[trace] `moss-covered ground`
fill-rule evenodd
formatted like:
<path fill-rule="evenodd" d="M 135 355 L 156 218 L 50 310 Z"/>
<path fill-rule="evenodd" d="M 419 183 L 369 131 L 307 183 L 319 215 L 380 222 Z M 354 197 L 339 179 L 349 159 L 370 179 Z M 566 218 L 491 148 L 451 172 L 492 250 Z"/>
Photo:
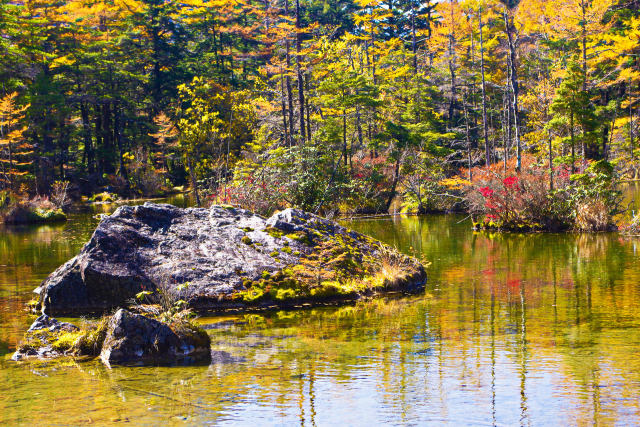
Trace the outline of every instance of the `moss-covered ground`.
<path fill-rule="evenodd" d="M 276 272 L 264 271 L 260 277 L 254 279 L 246 278 L 243 282 L 243 289 L 233 294 L 232 299 L 237 302 L 251 306 L 263 304 L 302 301 L 321 301 L 331 299 L 354 299 L 364 295 L 399 290 L 417 285 L 426 278 L 423 265 L 415 259 L 407 256 L 366 236 L 360 235 L 341 228 L 335 228 L 315 221 L 308 229 L 291 233 L 272 227 L 267 227 L 264 231 L 281 243 L 280 252 L 298 257 L 298 264 L 288 265 Z M 303 252 L 290 248 L 294 241 L 306 246 Z M 280 254 L 277 250 L 269 254 L 276 259 Z M 250 239 L 242 239 L 243 243 L 251 244 Z"/>

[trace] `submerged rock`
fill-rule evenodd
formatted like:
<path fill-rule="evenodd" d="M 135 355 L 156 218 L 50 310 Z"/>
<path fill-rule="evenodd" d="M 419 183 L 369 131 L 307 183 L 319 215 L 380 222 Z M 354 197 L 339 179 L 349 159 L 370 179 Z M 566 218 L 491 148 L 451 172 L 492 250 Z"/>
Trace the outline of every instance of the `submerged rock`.
<path fill-rule="evenodd" d="M 184 209 L 165 204 L 147 204 L 140 206 L 123 206 L 101 221 L 90 240 L 77 256 L 59 268 L 46 279 L 37 290 L 44 314 L 100 312 L 116 307 L 124 307 L 140 291 L 156 292 L 159 288 L 188 303 L 195 310 L 240 309 L 259 306 L 290 305 L 308 302 L 351 299 L 386 291 L 409 291 L 421 287 L 427 278 L 420 262 L 365 236 L 349 230 L 333 222 L 299 210 L 287 209 L 267 219 L 245 210 L 224 206 Z"/>
<path fill-rule="evenodd" d="M 152 362 L 173 362 L 207 360 L 211 359 L 210 339 L 206 332 L 186 322 L 177 321 L 171 325 L 137 314 L 120 309 L 111 318 L 108 325 L 107 334 L 100 355 L 101 360 L 107 365 L 116 364 L 134 364 Z"/>

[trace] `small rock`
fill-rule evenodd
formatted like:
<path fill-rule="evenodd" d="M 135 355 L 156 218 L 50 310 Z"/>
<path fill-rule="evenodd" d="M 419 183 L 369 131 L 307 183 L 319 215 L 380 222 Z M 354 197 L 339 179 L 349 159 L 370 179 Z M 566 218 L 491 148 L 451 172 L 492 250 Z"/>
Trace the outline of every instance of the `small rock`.
<path fill-rule="evenodd" d="M 186 322 L 178 321 L 171 327 L 167 324 L 120 308 L 109 321 L 106 338 L 103 345 L 100 357 L 105 364 L 133 364 L 187 362 L 210 360 L 211 354 L 209 336 L 202 330 Z"/>
<path fill-rule="evenodd" d="M 78 331 L 80 329 L 78 327 L 70 323 L 65 322 L 61 322 L 54 318 L 52 318 L 45 314 L 43 314 L 37 318 L 28 330 L 28 332 L 39 331 L 37 330 L 47 329 L 51 332 L 57 332 L 61 331 L 70 332 Z"/>

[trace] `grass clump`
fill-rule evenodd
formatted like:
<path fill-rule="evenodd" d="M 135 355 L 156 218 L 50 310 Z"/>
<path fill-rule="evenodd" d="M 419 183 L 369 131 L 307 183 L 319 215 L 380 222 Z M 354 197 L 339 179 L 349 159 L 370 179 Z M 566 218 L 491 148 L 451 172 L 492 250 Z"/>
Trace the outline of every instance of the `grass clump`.
<path fill-rule="evenodd" d="M 96 322 L 89 322 L 82 328 L 84 332 L 77 340 L 75 344 L 75 348 L 78 354 L 90 356 L 97 356 L 100 352 L 105 339 L 106 338 L 108 322 L 110 318 L 105 316 Z"/>
<path fill-rule="evenodd" d="M 402 254 L 390 247 L 375 243 L 365 236 L 351 235 L 345 232 L 332 234 L 328 233 L 312 247 L 312 251 L 301 256 L 295 265 L 291 265 L 272 273 L 265 271 L 256 279 L 247 278 L 243 280 L 244 290 L 239 291 L 234 295 L 235 299 L 251 305 L 267 301 L 273 302 L 354 298 L 360 295 L 366 295 L 381 291 L 402 289 L 404 285 L 416 283 L 425 278 L 424 267 L 418 260 Z M 285 246 L 279 250 L 284 253 L 293 253 L 291 246 Z M 275 257 L 280 253 L 274 250 L 270 255 Z M 300 251 L 295 251 L 296 255 L 300 257 Z"/>
<path fill-rule="evenodd" d="M 243 243 L 247 245 L 251 245 L 253 242 L 251 238 L 247 236 L 243 236 L 241 240 L 242 242 Z"/>
<path fill-rule="evenodd" d="M 275 238 L 280 238 L 284 235 L 284 231 L 274 227 L 266 227 L 264 230 L 266 233 Z"/>
<path fill-rule="evenodd" d="M 106 192 L 106 191 L 101 193 L 95 194 L 89 198 L 89 201 L 93 203 L 114 203 L 118 198 L 118 196 L 112 193 Z"/>

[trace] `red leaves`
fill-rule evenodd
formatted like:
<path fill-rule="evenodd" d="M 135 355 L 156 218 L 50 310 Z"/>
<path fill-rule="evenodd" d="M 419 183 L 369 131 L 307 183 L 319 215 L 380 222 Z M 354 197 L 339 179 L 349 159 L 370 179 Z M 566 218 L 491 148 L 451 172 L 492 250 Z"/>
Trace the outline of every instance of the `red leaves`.
<path fill-rule="evenodd" d="M 483 187 L 479 188 L 480 193 L 484 196 L 482 197 L 488 198 L 492 196 L 494 192 L 494 190 L 487 186 L 488 187 Z"/>
<path fill-rule="evenodd" d="M 506 188 L 511 189 L 518 183 L 518 177 L 514 176 L 509 176 L 503 180 L 503 183 Z"/>

